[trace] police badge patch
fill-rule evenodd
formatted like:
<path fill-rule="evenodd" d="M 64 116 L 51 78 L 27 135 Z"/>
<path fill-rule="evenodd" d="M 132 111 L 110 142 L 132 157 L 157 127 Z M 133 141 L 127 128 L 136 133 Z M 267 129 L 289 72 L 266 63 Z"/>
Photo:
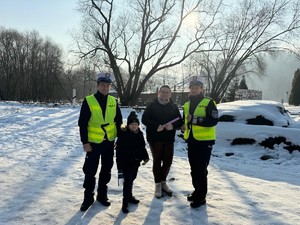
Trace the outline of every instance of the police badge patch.
<path fill-rule="evenodd" d="M 219 118 L 218 117 L 218 111 L 216 110 L 212 110 L 212 117 L 215 119 Z"/>

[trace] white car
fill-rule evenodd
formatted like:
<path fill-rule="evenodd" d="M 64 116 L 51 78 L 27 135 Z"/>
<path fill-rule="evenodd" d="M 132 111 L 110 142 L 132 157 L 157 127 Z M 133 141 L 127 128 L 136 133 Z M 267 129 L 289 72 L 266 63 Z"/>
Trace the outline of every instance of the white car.
<path fill-rule="evenodd" d="M 248 100 L 244 101 L 237 101 L 218 104 L 219 116 L 219 122 L 217 126 L 217 142 L 226 142 L 232 145 L 253 145 L 253 144 L 262 146 L 273 149 L 275 145 L 283 145 L 285 149 L 291 152 L 294 150 L 300 150 L 300 122 L 293 119 L 281 103 L 273 101 L 255 100 Z"/>
<path fill-rule="evenodd" d="M 237 101 L 218 104 L 219 116 L 219 122 L 233 122 L 249 124 L 256 125 L 264 125 L 284 127 L 289 127 L 294 122 L 290 115 L 281 103 L 273 101 L 257 100 L 246 100 L 242 101 Z"/>

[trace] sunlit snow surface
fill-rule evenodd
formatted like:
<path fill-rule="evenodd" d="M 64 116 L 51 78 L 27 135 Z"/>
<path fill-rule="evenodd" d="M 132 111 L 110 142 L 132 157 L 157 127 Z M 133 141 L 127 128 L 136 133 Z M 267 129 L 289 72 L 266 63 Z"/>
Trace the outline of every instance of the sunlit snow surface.
<path fill-rule="evenodd" d="M 186 144 L 182 139 L 176 136 L 174 159 L 169 176 L 169 185 L 174 191 L 174 197 L 154 198 L 154 182 L 152 172 L 152 157 L 147 145 L 150 158 L 150 163 L 140 167 L 138 176 L 134 184 L 133 194 L 141 201 L 139 205 L 129 205 L 130 213 L 126 215 L 121 212 L 122 188 L 117 185 L 117 175 L 116 166 L 113 167 L 108 196 L 112 204 L 108 209 L 96 201 L 87 212 L 79 212 L 83 197 L 83 176 L 82 167 L 85 155 L 80 141 L 77 123 L 80 110 L 80 106 L 59 106 L 36 104 L 24 104 L 13 102 L 0 102 L 0 224 L 116 224 L 158 224 L 162 225 L 177 224 L 239 224 L 299 224 L 300 206 L 300 154 L 298 150 L 291 153 L 284 149 L 284 144 L 275 145 L 273 150 L 261 147 L 258 143 L 268 137 L 274 137 L 282 135 L 295 144 L 300 145 L 299 107 L 284 107 L 295 115 L 287 115 L 290 122 L 290 127 L 280 127 L 284 118 L 280 117 L 269 108 L 275 103 L 258 105 L 255 111 L 244 110 L 249 103 L 218 104 L 221 113 L 226 110 L 235 111 L 235 115 L 240 115 L 240 120 L 236 122 L 220 122 L 217 127 L 217 139 L 209 167 L 207 204 L 196 209 L 191 209 L 186 199 L 187 194 L 193 190 L 191 182 L 189 164 L 187 159 Z M 268 126 L 248 125 L 242 120 L 263 112 L 269 117 L 276 121 L 276 126 Z M 240 137 L 255 138 L 256 143 L 251 145 L 231 145 L 231 140 Z M 123 107 L 122 111 L 124 123 L 131 109 Z M 264 161 L 259 158 L 264 155 L 270 155 L 274 158 Z M 145 133 L 145 127 L 141 124 L 141 128 Z M 233 153 L 229 158 L 225 153 Z M 138 112 L 140 118 L 143 112 Z"/>

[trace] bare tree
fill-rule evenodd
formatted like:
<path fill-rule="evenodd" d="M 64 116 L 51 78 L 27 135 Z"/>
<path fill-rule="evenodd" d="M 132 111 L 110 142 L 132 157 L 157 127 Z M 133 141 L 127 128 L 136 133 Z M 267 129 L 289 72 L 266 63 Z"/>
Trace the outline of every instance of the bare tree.
<path fill-rule="evenodd" d="M 213 1 L 203 0 L 132 0 L 128 1 L 106 0 L 97 1 L 91 0 L 81 0 L 80 7 L 85 16 L 80 35 L 75 37 L 79 53 L 81 58 L 90 57 L 97 57 L 103 59 L 103 64 L 110 68 L 114 74 L 116 79 L 115 88 L 123 105 L 134 105 L 149 79 L 159 72 L 177 65 L 181 63 L 194 53 L 209 50 L 211 46 L 206 45 L 206 33 L 208 29 L 212 25 L 220 4 L 214 5 Z M 200 23 L 198 30 L 184 25 L 185 21 L 189 20 L 193 13 L 202 18 L 207 18 Z"/>
<path fill-rule="evenodd" d="M 273 56 L 282 51 L 293 51 L 297 49 L 296 46 L 298 39 L 300 24 L 300 1 L 286 0 L 263 0 L 259 1 L 255 0 L 242 0 L 240 1 L 234 1 L 235 4 L 224 6 L 223 16 L 223 20 L 219 22 L 217 26 L 210 30 L 214 43 L 217 41 L 215 51 L 200 54 L 194 57 L 194 61 L 202 68 L 202 72 L 207 76 L 210 93 L 210 96 L 218 102 L 222 100 L 231 82 L 237 77 L 248 75 L 263 75 L 265 68 L 265 59 L 267 55 Z"/>
<path fill-rule="evenodd" d="M 17 32 L 16 30 L 0 28 L 0 90 L 1 98 L 8 100 L 22 100 L 45 101 L 49 101 L 58 100 L 61 96 L 58 95 L 60 88 L 57 84 L 63 72 L 62 62 L 61 57 L 62 57 L 61 50 L 54 44 L 50 41 L 43 41 L 43 40 L 36 31 L 31 32 L 24 34 Z"/>
<path fill-rule="evenodd" d="M 22 36 L 17 31 L 13 30 L 7 30 L 1 27 L 0 28 L 0 77 L 1 83 L 0 87 L 3 99 L 10 99 L 14 94 L 14 90 L 16 89 L 18 82 L 17 78 L 19 77 L 19 73 L 18 69 L 21 61 L 17 52 L 21 52 L 22 45 L 21 44 L 23 40 Z"/>

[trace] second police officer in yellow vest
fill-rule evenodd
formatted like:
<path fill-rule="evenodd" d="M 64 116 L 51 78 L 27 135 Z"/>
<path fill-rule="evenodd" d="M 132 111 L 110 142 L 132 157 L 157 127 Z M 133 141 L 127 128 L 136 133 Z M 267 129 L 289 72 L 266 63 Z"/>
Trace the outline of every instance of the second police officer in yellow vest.
<path fill-rule="evenodd" d="M 97 91 L 95 94 L 87 96 L 83 102 L 81 109 L 78 123 L 80 130 L 80 135 L 83 148 L 86 153 L 85 161 L 83 167 L 83 171 L 85 175 L 83 186 L 85 188 L 84 195 L 84 199 L 80 209 L 82 211 L 86 211 L 94 201 L 94 191 L 96 183 L 96 178 L 95 178 L 99 164 L 100 159 L 101 157 L 101 165 L 98 182 L 97 195 L 97 199 L 102 205 L 106 206 L 110 205 L 107 195 L 107 185 L 111 178 L 111 170 L 113 165 L 114 147 L 114 141 L 122 123 L 122 117 L 120 109 L 116 100 L 113 96 L 108 95 L 112 81 L 111 73 L 99 73 L 97 79 Z"/>
<path fill-rule="evenodd" d="M 182 130 L 184 133 L 184 138 L 187 142 L 188 146 L 188 158 L 190 163 L 192 183 L 194 190 L 187 198 L 188 201 L 191 201 L 190 205 L 192 208 L 196 208 L 206 203 L 208 166 L 210 160 L 212 148 L 215 143 L 216 134 L 215 131 L 215 127 L 218 122 L 218 111 L 215 102 L 211 99 L 203 95 L 203 82 L 201 78 L 196 76 L 191 79 L 189 86 L 190 90 L 189 97 L 189 101 L 184 104 L 183 111 L 184 124 Z"/>

